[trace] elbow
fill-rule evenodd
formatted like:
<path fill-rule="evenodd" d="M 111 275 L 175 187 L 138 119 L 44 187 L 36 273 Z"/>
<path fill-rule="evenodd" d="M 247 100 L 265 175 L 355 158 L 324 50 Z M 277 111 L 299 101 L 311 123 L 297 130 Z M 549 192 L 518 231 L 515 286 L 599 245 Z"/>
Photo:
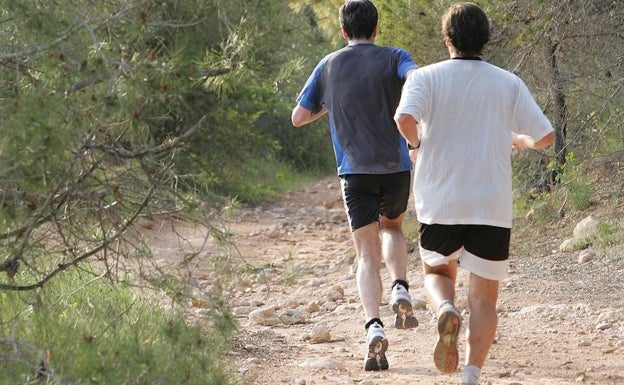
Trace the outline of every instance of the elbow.
<path fill-rule="evenodd" d="M 407 126 L 408 125 L 410 116 L 406 114 L 398 114 L 394 119 L 398 128 L 400 129 Z"/>
<path fill-rule="evenodd" d="M 556 139 L 556 135 L 554 131 L 548 134 L 541 139 L 537 142 L 534 144 L 535 149 L 541 149 L 551 145 L 555 140 Z"/>
<path fill-rule="evenodd" d="M 297 105 L 293 110 L 291 116 L 291 122 L 294 127 L 299 127 L 305 124 L 309 121 L 310 112 Z"/>
<path fill-rule="evenodd" d="M 291 122 L 294 127 L 299 127 L 304 124 L 303 123 L 299 116 L 295 113 L 293 111 L 293 114 L 291 116 Z"/>
<path fill-rule="evenodd" d="M 396 115 L 394 119 L 398 129 L 403 135 L 407 135 L 412 129 L 416 127 L 416 122 L 413 116 L 409 114 L 400 113 Z"/>

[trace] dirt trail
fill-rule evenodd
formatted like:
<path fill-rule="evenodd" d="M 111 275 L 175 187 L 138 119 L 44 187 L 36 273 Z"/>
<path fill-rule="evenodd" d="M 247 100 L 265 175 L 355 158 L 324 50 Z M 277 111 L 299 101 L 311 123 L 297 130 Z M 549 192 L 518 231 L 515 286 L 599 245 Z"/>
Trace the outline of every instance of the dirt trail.
<path fill-rule="evenodd" d="M 289 193 L 277 202 L 260 207 L 238 209 L 230 224 L 240 257 L 235 257 L 254 267 L 240 274 L 237 287 L 230 295 L 231 305 L 240 325 L 232 355 L 238 364 L 240 372 L 254 384 L 288 384 L 299 385 L 322 384 L 458 384 L 459 375 L 443 375 L 437 372 L 432 361 L 432 354 L 437 335 L 432 311 L 425 307 L 421 268 L 415 240 L 410 238 L 409 274 L 410 288 L 420 326 L 412 330 L 397 330 L 392 326 L 393 314 L 387 306 L 382 307 L 382 315 L 390 345 L 387 354 L 390 370 L 381 372 L 364 372 L 363 367 L 364 341 L 363 318 L 356 290 L 353 269 L 354 253 L 341 201 L 338 180 L 332 176 Z M 498 333 L 482 374 L 482 384 L 517 385 L 624 384 L 624 288 L 621 277 L 624 272 L 624 257 L 603 255 L 582 266 L 574 256 L 555 251 L 574 223 L 561 221 L 556 227 L 532 234 L 522 222 L 512 238 L 512 267 L 508 277 L 501 284 Z M 253 309 L 274 308 L 277 315 L 290 311 L 305 318 L 305 323 L 264 326 L 250 321 L 248 315 Z M 315 324 L 325 324 L 332 335 L 329 342 L 315 344 L 305 339 Z M 463 311 L 465 321 L 467 274 L 461 270 L 458 282 L 457 306 Z M 389 279 L 383 268 L 384 302 L 389 299 Z M 209 280 L 206 266 L 198 266 L 197 276 Z M 415 221 L 411 202 L 406 221 Z M 460 351 L 462 362 L 464 334 L 462 329 Z M 529 250 L 520 256 L 518 250 Z"/>

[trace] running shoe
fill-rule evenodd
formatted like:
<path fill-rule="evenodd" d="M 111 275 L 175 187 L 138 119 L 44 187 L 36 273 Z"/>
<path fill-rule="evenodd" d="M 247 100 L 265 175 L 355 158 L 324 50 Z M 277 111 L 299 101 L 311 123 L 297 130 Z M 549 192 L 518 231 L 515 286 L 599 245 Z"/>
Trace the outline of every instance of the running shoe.
<path fill-rule="evenodd" d="M 376 322 L 368 327 L 366 342 L 366 356 L 364 366 L 365 371 L 372 371 L 387 370 L 389 367 L 385 353 L 388 347 L 388 342 L 383 327 Z"/>
<path fill-rule="evenodd" d="M 418 327 L 418 321 L 413 314 L 412 302 L 408 291 L 402 284 L 396 284 L 392 289 L 391 294 L 390 305 L 392 309 L 396 314 L 394 324 L 397 329 L 408 329 Z"/>
<path fill-rule="evenodd" d="M 458 363 L 458 351 L 457 347 L 458 337 L 461 326 L 461 317 L 459 313 L 451 302 L 446 302 L 440 307 L 438 318 L 438 328 L 439 338 L 434 351 L 434 362 L 437 369 L 441 372 L 447 374 L 453 373 L 457 369 Z"/>

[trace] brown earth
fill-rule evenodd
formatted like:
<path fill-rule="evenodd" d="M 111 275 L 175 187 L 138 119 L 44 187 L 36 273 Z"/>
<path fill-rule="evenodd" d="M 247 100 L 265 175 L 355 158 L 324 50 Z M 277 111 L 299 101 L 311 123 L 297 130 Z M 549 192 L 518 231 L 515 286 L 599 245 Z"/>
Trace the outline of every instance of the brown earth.
<path fill-rule="evenodd" d="M 341 201 L 337 177 L 330 177 L 307 185 L 263 206 L 236 209 L 227 225 L 235 241 L 230 250 L 230 263 L 237 266 L 233 287 L 226 293 L 239 324 L 231 354 L 240 374 L 253 384 L 286 384 L 299 385 L 322 384 L 458 384 L 460 374 L 442 375 L 433 366 L 432 355 L 437 336 L 433 313 L 425 304 L 420 262 L 415 239 L 408 239 L 410 250 L 408 266 L 411 293 L 420 325 L 412 330 L 397 330 L 392 326 L 393 314 L 385 303 L 381 308 L 389 344 L 387 355 L 391 369 L 380 372 L 364 372 L 363 367 L 364 341 L 363 317 L 355 285 L 354 252 Z M 559 246 L 565 238 L 569 238 L 576 223 L 587 215 L 621 218 L 624 208 L 620 198 L 607 205 L 594 205 L 587 210 L 534 226 L 531 219 L 515 219 L 511 251 L 511 268 L 507 278 L 501 282 L 498 331 L 482 374 L 482 384 L 512 385 L 624 384 L 624 282 L 624 246 L 615 245 L 607 250 L 598 250 L 595 259 L 584 263 L 578 261 L 579 251 L 561 253 Z M 156 253 L 171 255 L 199 245 L 204 240 L 199 229 L 185 229 L 187 243 L 171 246 L 162 227 L 153 227 Z M 305 322 L 292 325 L 282 323 L 272 326 L 256 325 L 247 318 L 250 311 L 265 307 L 273 308 L 278 315 L 292 309 L 305 318 Z M 197 281 L 196 298 L 215 285 L 216 274 L 207 257 L 194 260 L 187 273 Z M 457 305 L 467 320 L 466 303 L 467 273 L 460 270 L 457 291 Z M 332 335 L 329 342 L 311 343 L 307 338 L 313 326 L 320 323 L 326 325 Z M 411 204 L 406 216 L 406 233 L 416 234 L 415 214 Z M 384 267 L 384 301 L 388 300 L 390 283 Z M 463 360 L 463 331 L 459 353 Z M 202 311 L 200 304 L 194 302 L 196 313 Z"/>

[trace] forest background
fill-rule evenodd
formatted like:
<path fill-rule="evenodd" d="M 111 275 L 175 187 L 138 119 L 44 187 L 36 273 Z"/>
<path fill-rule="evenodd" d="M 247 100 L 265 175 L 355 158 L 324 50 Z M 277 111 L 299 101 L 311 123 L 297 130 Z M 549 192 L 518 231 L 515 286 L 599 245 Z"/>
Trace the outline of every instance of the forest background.
<path fill-rule="evenodd" d="M 180 377 L 190 384 L 236 383 L 240 381 L 222 360 L 236 326 L 222 293 L 215 292 L 202 325 L 187 325 L 181 309 L 188 303 L 188 286 L 173 273 L 159 268 L 140 232 L 141 220 L 170 216 L 183 222 L 206 225 L 208 238 L 228 242 L 227 217 L 231 208 L 270 200 L 303 181 L 334 173 L 334 160 L 325 119 L 298 130 L 290 125 L 290 114 L 299 90 L 320 58 L 343 45 L 338 23 L 339 0 L 309 1 L 294 0 L 32 1 L 1 0 L 0 83 L 0 383 L 177 383 Z M 557 216 L 559 204 L 549 193 L 557 194 L 578 211 L 592 205 L 594 174 L 604 178 L 621 178 L 624 143 L 624 3 L 616 0 L 479 1 L 491 19 L 492 38 L 483 58 L 522 77 L 558 132 L 554 148 L 515 156 L 517 205 L 532 205 L 537 200 L 552 208 L 545 216 Z M 376 0 L 381 24 L 376 44 L 405 47 L 420 66 L 448 58 L 440 36 L 440 16 L 452 1 Z M 212 256 L 217 270 L 229 261 L 226 249 Z"/>

